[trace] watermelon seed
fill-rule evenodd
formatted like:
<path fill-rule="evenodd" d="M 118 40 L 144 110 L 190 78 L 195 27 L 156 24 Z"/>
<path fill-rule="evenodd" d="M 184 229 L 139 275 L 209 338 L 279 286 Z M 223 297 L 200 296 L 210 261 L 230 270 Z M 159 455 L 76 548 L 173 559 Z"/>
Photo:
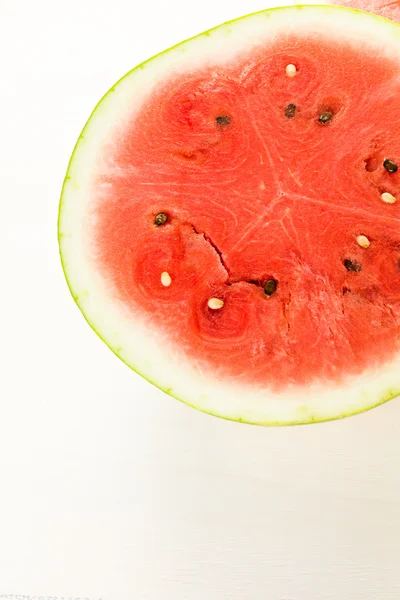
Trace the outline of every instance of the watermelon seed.
<path fill-rule="evenodd" d="M 162 212 L 163 213 L 160 213 L 155 216 L 154 223 L 156 226 L 160 226 L 166 223 L 168 219 L 168 218 L 167 214 Z"/>
<path fill-rule="evenodd" d="M 161 277 L 161 282 L 164 287 L 168 287 L 171 285 L 172 281 L 171 277 L 168 272 L 162 272 Z"/>
<path fill-rule="evenodd" d="M 268 296 L 270 296 L 276 291 L 277 287 L 277 281 L 274 279 L 269 279 L 265 282 L 264 287 L 264 293 Z"/>
<path fill-rule="evenodd" d="M 289 104 L 285 109 L 284 113 L 287 118 L 292 118 L 295 116 L 296 110 L 297 108 L 295 104 Z"/>
<path fill-rule="evenodd" d="M 224 306 L 224 302 L 221 299 L 217 298 L 210 298 L 208 301 L 208 307 L 213 310 L 217 310 L 222 308 Z"/>
<path fill-rule="evenodd" d="M 356 261 L 353 261 L 349 259 L 345 259 L 344 261 L 344 265 L 347 270 L 349 271 L 356 272 L 360 272 L 362 268 L 360 263 Z"/>
<path fill-rule="evenodd" d="M 320 114 L 318 119 L 321 124 L 325 124 L 331 121 L 333 117 L 333 112 L 327 110 L 325 111 L 324 111 Z"/>
<path fill-rule="evenodd" d="M 297 69 L 295 65 L 293 64 L 288 64 L 286 67 L 285 72 L 286 70 L 286 75 L 291 78 L 295 76 L 297 72 Z"/>
<path fill-rule="evenodd" d="M 398 170 L 398 166 L 396 163 L 389 159 L 385 159 L 383 163 L 383 165 L 387 172 L 392 173 L 396 173 Z"/>
<path fill-rule="evenodd" d="M 370 246 L 370 242 L 368 238 L 364 235 L 361 235 L 357 236 L 356 240 L 359 246 L 366 249 L 367 248 Z"/>
<path fill-rule="evenodd" d="M 381 196 L 382 200 L 386 203 L 393 204 L 396 202 L 396 198 L 391 194 L 387 192 L 385 192 L 381 194 Z"/>
<path fill-rule="evenodd" d="M 225 115 L 221 115 L 216 117 L 216 121 L 217 125 L 222 126 L 226 126 L 230 124 L 231 123 L 231 119 L 230 117 Z"/>

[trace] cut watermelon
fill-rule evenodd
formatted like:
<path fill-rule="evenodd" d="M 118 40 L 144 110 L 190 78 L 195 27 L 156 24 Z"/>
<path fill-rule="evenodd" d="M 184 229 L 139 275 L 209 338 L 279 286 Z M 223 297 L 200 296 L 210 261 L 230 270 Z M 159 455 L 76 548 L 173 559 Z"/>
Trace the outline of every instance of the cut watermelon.
<path fill-rule="evenodd" d="M 181 44 L 132 70 L 103 98 L 88 121 L 72 156 L 62 194 L 59 224 L 60 249 L 66 277 L 75 300 L 91 326 L 124 362 L 169 394 L 201 410 L 230 419 L 260 424 L 308 423 L 341 417 L 369 409 L 400 393 L 400 27 L 384 19 L 346 8 L 310 6 L 268 10 L 231 22 Z"/>

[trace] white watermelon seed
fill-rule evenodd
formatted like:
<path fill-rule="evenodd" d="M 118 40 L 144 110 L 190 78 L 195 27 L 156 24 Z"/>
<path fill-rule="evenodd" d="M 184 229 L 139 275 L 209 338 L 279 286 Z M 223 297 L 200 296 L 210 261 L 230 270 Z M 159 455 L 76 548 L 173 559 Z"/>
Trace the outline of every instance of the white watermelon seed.
<path fill-rule="evenodd" d="M 356 239 L 357 242 L 359 246 L 360 246 L 363 248 L 367 248 L 370 246 L 370 242 L 368 238 L 364 235 L 358 235 Z"/>
<path fill-rule="evenodd" d="M 395 197 L 391 194 L 387 192 L 385 192 L 381 194 L 381 196 L 382 200 L 386 203 L 393 204 L 396 202 L 396 197 Z"/>
<path fill-rule="evenodd" d="M 297 69 L 295 65 L 293 64 L 288 64 L 286 67 L 286 72 L 287 76 L 292 78 L 293 77 L 296 75 L 297 71 Z"/>
<path fill-rule="evenodd" d="M 222 308 L 224 306 L 224 302 L 221 299 L 217 298 L 210 298 L 208 301 L 208 307 L 213 310 L 217 310 Z"/>
<path fill-rule="evenodd" d="M 161 282 L 163 286 L 168 287 L 171 285 L 172 281 L 171 277 L 168 272 L 162 272 L 161 277 Z"/>

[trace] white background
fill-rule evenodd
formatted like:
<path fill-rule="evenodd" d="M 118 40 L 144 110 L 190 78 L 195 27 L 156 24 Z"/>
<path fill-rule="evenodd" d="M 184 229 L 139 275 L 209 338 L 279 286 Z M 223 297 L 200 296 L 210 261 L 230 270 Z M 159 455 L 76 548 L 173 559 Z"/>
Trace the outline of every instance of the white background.
<path fill-rule="evenodd" d="M 394 401 L 367 414 L 335 423 L 288 429 L 264 429 L 225 422 L 187 408 L 147 384 L 115 358 L 87 326 L 68 293 L 59 263 L 56 232 L 57 203 L 69 156 L 85 120 L 102 94 L 132 66 L 173 44 L 228 19 L 265 7 L 263 0 L 223 0 L 193 3 L 186 0 L 150 1 L 0 0 L 0 267 L 1 271 L 0 384 L 0 599 L 14 596 L 117 600 L 399 600 L 400 596 L 400 401 Z"/>

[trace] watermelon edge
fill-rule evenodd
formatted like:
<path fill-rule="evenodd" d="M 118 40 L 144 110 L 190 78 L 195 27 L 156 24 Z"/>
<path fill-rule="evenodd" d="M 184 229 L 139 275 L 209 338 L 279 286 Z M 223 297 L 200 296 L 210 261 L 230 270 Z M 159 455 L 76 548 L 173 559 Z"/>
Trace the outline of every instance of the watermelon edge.
<path fill-rule="evenodd" d="M 118 348 L 113 347 L 96 328 L 95 324 L 90 321 L 79 301 L 79 294 L 74 290 L 67 272 L 62 246 L 62 239 L 63 235 L 60 231 L 63 213 L 65 189 L 68 182 L 71 178 L 70 174 L 76 157 L 77 151 L 92 120 L 106 99 L 115 92 L 116 87 L 138 70 L 142 70 L 158 58 L 177 48 L 182 47 L 190 41 L 203 37 L 208 37 L 212 32 L 226 28 L 229 35 L 229 26 L 250 17 L 265 15 L 266 19 L 273 13 L 289 8 L 300 11 L 308 8 L 319 9 L 327 13 L 333 10 L 342 12 L 368 14 L 369 18 L 375 19 L 379 22 L 384 21 L 393 24 L 389 19 L 357 9 L 341 6 L 333 6 L 328 3 L 306 4 L 293 0 L 293 5 L 280 6 L 250 13 L 222 23 L 203 32 L 190 37 L 160 52 L 132 68 L 125 74 L 105 93 L 94 107 L 82 129 L 72 152 L 67 168 L 61 191 L 58 212 L 57 225 L 59 252 L 61 265 L 68 288 L 75 303 L 78 307 L 88 325 L 107 347 L 126 365 L 137 374 L 164 393 L 185 405 L 204 413 L 225 420 L 251 425 L 280 427 L 289 426 L 305 425 L 339 420 L 367 412 L 400 396 L 400 389 L 391 389 L 383 393 L 381 398 L 371 404 L 359 407 L 356 410 L 328 416 L 313 415 L 306 411 L 305 417 L 282 422 L 271 420 L 261 420 L 238 417 L 221 414 L 192 403 L 176 395 L 171 387 L 164 388 L 154 380 L 140 372 L 121 355 Z"/>

